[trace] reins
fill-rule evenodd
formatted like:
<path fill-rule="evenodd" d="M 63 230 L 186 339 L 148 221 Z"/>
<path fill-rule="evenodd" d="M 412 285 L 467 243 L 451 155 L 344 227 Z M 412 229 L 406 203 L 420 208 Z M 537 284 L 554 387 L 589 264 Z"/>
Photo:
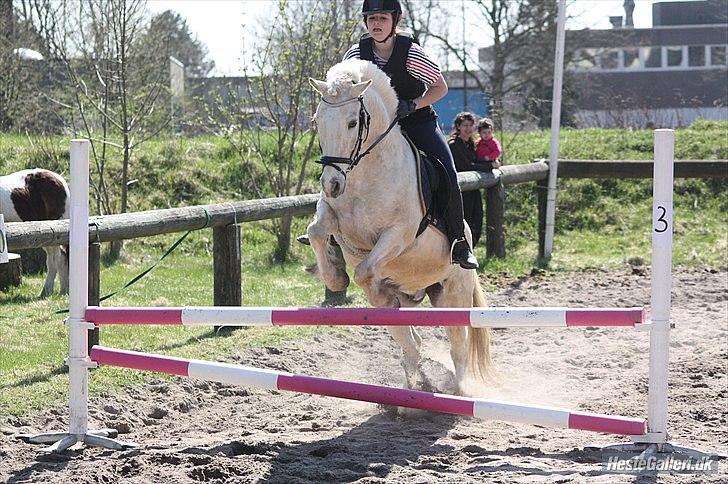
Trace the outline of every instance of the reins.
<path fill-rule="evenodd" d="M 322 102 L 332 107 L 340 107 L 350 103 L 358 101 L 360 105 L 357 140 L 348 158 L 346 157 L 323 156 L 315 162 L 324 166 L 322 167 L 330 166 L 336 169 L 346 178 L 347 174 L 357 165 L 361 159 L 372 151 L 386 136 L 393 128 L 397 124 L 398 120 L 396 116 L 385 131 L 362 153 L 360 152 L 362 148 L 363 143 L 368 139 L 371 117 L 364 104 L 363 99 L 363 95 L 336 103 L 328 101 L 322 97 Z M 338 164 L 347 164 L 346 169 L 342 169 Z"/>

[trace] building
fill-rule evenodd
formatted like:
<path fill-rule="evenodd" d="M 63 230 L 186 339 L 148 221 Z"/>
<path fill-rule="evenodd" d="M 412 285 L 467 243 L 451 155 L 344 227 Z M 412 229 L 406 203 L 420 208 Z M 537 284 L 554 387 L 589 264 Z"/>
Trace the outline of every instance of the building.
<path fill-rule="evenodd" d="M 479 83 L 468 74 L 464 74 L 463 71 L 448 71 L 442 73 L 448 86 L 448 94 L 433 106 L 438 114 L 438 123 L 445 134 L 451 132 L 453 127 L 452 123 L 456 115 L 463 111 L 469 111 L 474 113 L 477 118 L 490 115 L 490 108 L 487 95 L 483 91 L 482 86 L 487 84 L 485 77 L 481 72 L 476 73 L 479 79 Z"/>
<path fill-rule="evenodd" d="M 726 52 L 728 48 L 728 2 L 724 0 L 661 2 L 653 4 L 653 27 L 648 29 L 634 29 L 632 19 L 633 0 L 626 0 L 625 5 L 626 21 L 621 17 L 610 17 L 613 29 L 566 31 L 566 49 L 575 52 L 572 61 L 566 66 L 567 74 L 572 76 L 577 94 L 577 109 L 575 115 L 580 127 L 676 127 L 688 125 L 698 118 L 728 120 L 728 67 L 726 61 Z"/>

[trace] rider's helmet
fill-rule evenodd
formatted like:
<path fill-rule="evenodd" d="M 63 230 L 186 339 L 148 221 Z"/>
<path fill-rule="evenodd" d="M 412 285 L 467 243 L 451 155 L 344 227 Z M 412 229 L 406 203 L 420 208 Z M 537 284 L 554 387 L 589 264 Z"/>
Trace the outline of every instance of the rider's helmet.
<path fill-rule="evenodd" d="M 391 13 L 401 15 L 402 13 L 402 9 L 399 0 L 364 0 L 362 7 L 362 14 L 365 18 L 368 15 L 375 13 Z"/>

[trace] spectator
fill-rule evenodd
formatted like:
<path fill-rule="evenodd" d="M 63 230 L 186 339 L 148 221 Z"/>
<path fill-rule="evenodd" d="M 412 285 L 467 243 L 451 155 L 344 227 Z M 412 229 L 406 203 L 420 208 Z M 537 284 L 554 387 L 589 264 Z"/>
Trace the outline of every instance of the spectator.
<path fill-rule="evenodd" d="M 453 121 L 454 130 L 449 139 L 448 144 L 453 156 L 456 168 L 458 172 L 477 170 L 475 144 L 473 135 L 476 121 L 475 114 L 468 112 L 460 112 Z M 477 244 L 482 234 L 483 212 L 482 199 L 480 190 L 470 190 L 462 193 L 464 218 L 471 230 L 473 247 Z"/>
<path fill-rule="evenodd" d="M 488 118 L 482 118 L 478 123 L 478 130 L 480 138 L 476 146 L 476 153 L 477 161 L 480 166 L 478 169 L 482 171 L 491 171 L 501 166 L 499 159 L 502 153 L 502 149 L 500 143 L 493 135 L 493 122 Z"/>

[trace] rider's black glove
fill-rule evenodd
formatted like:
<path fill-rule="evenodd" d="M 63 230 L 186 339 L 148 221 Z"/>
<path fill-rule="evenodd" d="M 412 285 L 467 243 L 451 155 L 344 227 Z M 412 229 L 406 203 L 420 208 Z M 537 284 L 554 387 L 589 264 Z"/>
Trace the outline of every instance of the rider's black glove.
<path fill-rule="evenodd" d="M 403 119 L 412 113 L 417 109 L 416 104 L 413 100 L 400 99 L 398 105 L 397 112 L 397 116 L 399 120 Z"/>

